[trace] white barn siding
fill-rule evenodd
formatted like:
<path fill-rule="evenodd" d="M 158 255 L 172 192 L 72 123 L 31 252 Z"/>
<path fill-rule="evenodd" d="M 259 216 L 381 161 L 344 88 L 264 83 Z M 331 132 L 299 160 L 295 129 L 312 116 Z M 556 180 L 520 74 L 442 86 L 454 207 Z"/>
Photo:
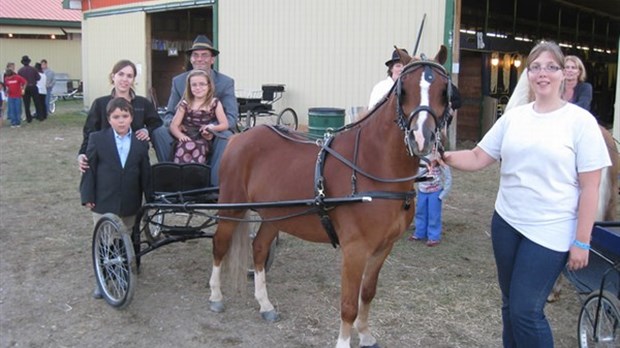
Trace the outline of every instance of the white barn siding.
<path fill-rule="evenodd" d="M 23 39 L 0 39 L 0 60 L 1 68 L 4 69 L 7 62 L 14 62 L 18 70 L 22 65 L 20 62 L 22 55 L 28 55 L 32 61 L 30 65 L 32 66 L 43 59 L 47 59 L 51 69 L 57 73 L 67 73 L 71 79 L 82 79 L 81 40 L 57 40 Z"/>
<path fill-rule="evenodd" d="M 148 86 L 147 82 L 150 78 L 150 36 L 146 20 L 146 12 L 131 12 L 131 13 L 89 18 L 82 21 L 82 32 L 85 39 L 82 43 L 83 69 L 84 79 L 88 85 L 85 89 L 85 107 L 89 107 L 95 98 L 108 94 L 111 90 L 110 75 L 114 64 L 121 59 L 129 59 L 137 66 L 138 72 L 135 89 L 138 94 L 144 96 L 148 95 Z"/>
<path fill-rule="evenodd" d="M 427 15 L 418 53 L 422 52 L 433 58 L 443 41 L 445 1 L 415 0 L 395 0 L 385 1 L 351 0 L 331 1 L 325 0 L 303 1 L 277 0 L 228 0 L 218 2 L 218 47 L 221 52 L 219 59 L 219 70 L 235 78 L 237 89 L 259 89 L 262 83 L 284 83 L 287 87 L 284 98 L 275 109 L 291 106 L 297 110 L 301 123 L 307 124 L 307 111 L 309 107 L 323 106 L 345 108 L 367 105 L 370 92 L 375 83 L 387 76 L 384 63 L 391 55 L 394 45 L 406 48 L 411 54 L 424 12 Z"/>

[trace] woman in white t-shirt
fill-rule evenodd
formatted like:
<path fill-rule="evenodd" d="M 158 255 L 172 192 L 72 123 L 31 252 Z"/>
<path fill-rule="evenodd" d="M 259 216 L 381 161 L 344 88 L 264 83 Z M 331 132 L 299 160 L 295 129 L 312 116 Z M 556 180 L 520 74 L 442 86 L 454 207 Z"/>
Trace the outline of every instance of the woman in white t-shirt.
<path fill-rule="evenodd" d="M 553 336 L 544 312 L 544 305 L 555 281 L 567 263 L 569 268 L 575 270 L 585 267 L 588 262 L 590 237 L 597 205 L 601 169 L 611 164 L 603 138 L 594 117 L 587 111 L 563 100 L 561 92 L 565 77 L 563 53 L 558 45 L 548 41 L 537 44 L 529 54 L 527 64 L 529 86 L 535 97 L 534 102 L 510 109 L 499 119 L 474 149 L 444 153 L 443 161 L 457 170 L 476 171 L 500 161 L 500 182 L 491 225 L 493 247 L 502 297 L 503 339 L 504 347 L 553 347 Z"/>
<path fill-rule="evenodd" d="M 47 81 L 46 76 L 43 71 L 40 63 L 36 63 L 35 68 L 39 74 L 40 78 L 37 82 L 38 93 L 35 97 L 35 102 L 36 118 L 40 121 L 44 121 L 47 117 L 47 107 L 45 103 L 47 91 L 46 85 Z"/>

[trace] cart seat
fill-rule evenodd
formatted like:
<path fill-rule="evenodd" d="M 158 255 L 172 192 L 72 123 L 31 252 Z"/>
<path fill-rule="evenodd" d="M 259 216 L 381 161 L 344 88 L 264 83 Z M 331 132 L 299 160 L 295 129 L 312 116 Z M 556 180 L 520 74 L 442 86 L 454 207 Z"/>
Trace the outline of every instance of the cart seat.
<path fill-rule="evenodd" d="M 205 164 L 193 163 L 182 164 L 171 162 L 163 162 L 152 165 L 152 191 L 156 197 L 165 195 L 166 199 L 174 202 L 199 201 L 212 201 L 217 194 L 210 190 L 210 177 L 211 167 Z"/>

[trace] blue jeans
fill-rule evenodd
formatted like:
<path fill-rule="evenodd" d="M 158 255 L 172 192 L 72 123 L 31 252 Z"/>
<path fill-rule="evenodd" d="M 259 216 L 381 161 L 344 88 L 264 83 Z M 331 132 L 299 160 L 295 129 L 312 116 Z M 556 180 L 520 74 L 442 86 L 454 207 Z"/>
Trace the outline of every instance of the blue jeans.
<path fill-rule="evenodd" d="M 12 126 L 20 125 L 21 123 L 21 112 L 22 114 L 21 105 L 22 99 L 20 98 L 8 98 L 8 105 L 7 116 Z"/>
<path fill-rule="evenodd" d="M 52 95 L 52 87 L 48 87 L 47 89 L 46 87 L 47 93 L 45 98 L 45 102 L 47 114 L 49 117 L 50 113 L 50 102 Z"/>
<path fill-rule="evenodd" d="M 502 297 L 503 343 L 505 348 L 522 347 L 533 348 L 554 347 L 553 338 L 550 326 L 544 314 L 546 299 L 567 261 L 568 252 L 558 252 L 548 249 L 529 240 L 511 226 L 495 212 L 493 216 L 491 226 L 493 247 Z"/>
<path fill-rule="evenodd" d="M 415 231 L 414 236 L 419 239 L 426 239 L 434 241 L 438 241 L 441 239 L 442 221 L 442 201 L 438 198 L 442 190 L 436 192 L 428 193 L 420 192 L 418 189 L 416 202 L 415 221 Z"/>

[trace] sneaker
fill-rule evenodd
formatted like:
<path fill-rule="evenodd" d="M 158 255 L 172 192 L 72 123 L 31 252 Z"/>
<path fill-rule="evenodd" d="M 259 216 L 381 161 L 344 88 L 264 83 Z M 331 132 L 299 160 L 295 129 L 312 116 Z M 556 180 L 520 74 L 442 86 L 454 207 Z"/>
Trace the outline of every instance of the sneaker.
<path fill-rule="evenodd" d="M 414 235 L 410 235 L 407 239 L 409 241 L 421 241 L 422 239 L 415 236 Z"/>
<path fill-rule="evenodd" d="M 428 247 L 432 247 L 436 246 L 441 243 L 440 242 L 439 240 L 428 240 L 426 243 L 426 244 Z"/>

